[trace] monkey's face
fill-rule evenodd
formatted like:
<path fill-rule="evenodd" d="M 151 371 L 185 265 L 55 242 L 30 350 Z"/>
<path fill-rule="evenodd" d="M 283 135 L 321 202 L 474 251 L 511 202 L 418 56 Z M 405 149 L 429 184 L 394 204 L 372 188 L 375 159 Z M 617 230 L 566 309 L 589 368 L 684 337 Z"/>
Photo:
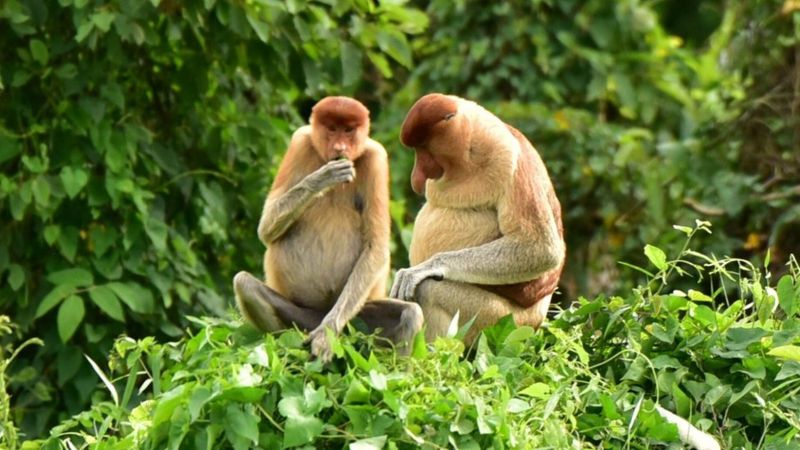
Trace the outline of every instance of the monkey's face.
<path fill-rule="evenodd" d="M 369 133 L 369 112 L 365 106 L 356 100 L 348 97 L 326 97 L 313 107 L 310 122 L 312 129 L 312 142 L 317 152 L 324 161 L 344 157 L 352 161 L 360 157 Z"/>
<path fill-rule="evenodd" d="M 332 123 L 324 124 L 324 130 L 322 130 L 323 139 L 321 144 L 322 156 L 324 160 L 331 160 L 344 157 L 352 161 L 360 157 L 363 150 L 363 146 L 366 136 L 363 125 L 357 123 L 350 122 L 346 123 Z"/>

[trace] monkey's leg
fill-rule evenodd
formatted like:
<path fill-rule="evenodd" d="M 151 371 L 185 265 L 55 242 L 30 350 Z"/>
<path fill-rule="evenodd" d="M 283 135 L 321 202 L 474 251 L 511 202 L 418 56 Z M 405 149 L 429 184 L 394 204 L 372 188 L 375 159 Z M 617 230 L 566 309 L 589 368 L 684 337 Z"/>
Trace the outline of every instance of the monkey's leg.
<path fill-rule="evenodd" d="M 426 339 L 430 341 L 436 337 L 446 335 L 450 323 L 456 312 L 460 311 L 459 327 L 475 317 L 475 321 L 465 337 L 466 342 L 472 342 L 481 330 L 492 325 L 507 314 L 512 314 L 517 325 L 526 325 L 538 327 L 545 319 L 550 302 L 550 296 L 544 298 L 532 306 L 527 308 L 522 307 L 507 299 L 473 285 L 445 280 L 439 281 L 429 279 L 422 282 L 417 288 L 416 295 L 423 312 L 426 323 Z"/>
<path fill-rule="evenodd" d="M 380 335 L 402 346 L 401 351 L 405 351 L 410 348 L 409 344 L 417 332 L 423 327 L 423 312 L 418 304 L 394 299 L 379 299 L 366 302 L 357 316 L 365 322 L 370 332 L 381 329 Z"/>
<path fill-rule="evenodd" d="M 295 324 L 300 328 L 307 331 L 316 328 L 325 316 L 324 312 L 298 306 L 285 298 L 247 272 L 239 272 L 234 278 L 234 289 L 238 306 L 243 316 L 251 323 L 263 331 L 275 331 L 287 328 L 287 324 Z"/>

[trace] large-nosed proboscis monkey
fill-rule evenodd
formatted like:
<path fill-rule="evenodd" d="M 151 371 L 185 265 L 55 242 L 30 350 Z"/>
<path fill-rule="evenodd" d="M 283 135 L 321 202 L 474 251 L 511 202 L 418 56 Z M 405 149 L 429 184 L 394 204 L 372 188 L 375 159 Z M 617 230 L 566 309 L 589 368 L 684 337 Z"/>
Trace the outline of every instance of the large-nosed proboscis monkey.
<path fill-rule="evenodd" d="M 418 100 L 409 111 L 402 126 L 401 142 L 415 150 L 415 163 L 411 178 L 412 190 L 426 196 L 426 202 L 416 217 L 409 254 L 411 267 L 398 272 L 390 294 L 393 298 L 417 301 L 422 308 L 426 324 L 426 336 L 429 340 L 445 333 L 454 315 L 460 311 L 461 323 L 476 318 L 466 340 L 472 340 L 479 331 L 511 313 L 517 324 L 538 327 L 544 319 L 563 267 L 565 252 L 560 205 L 541 157 L 522 134 L 476 103 L 454 96 L 430 93 Z"/>
<path fill-rule="evenodd" d="M 332 356 L 325 328 L 338 334 L 353 317 L 360 316 L 371 330 L 382 329 L 384 336 L 398 343 L 408 342 L 422 326 L 422 312 L 417 304 L 384 298 L 389 268 L 389 250 L 390 228 L 387 154 L 382 145 L 369 137 L 369 111 L 363 104 L 349 97 L 326 97 L 313 107 L 309 124 L 298 129 L 293 136 L 266 200 L 258 227 L 258 236 L 267 247 L 264 259 L 265 283 L 246 272 L 237 273 L 233 281 L 237 304 L 244 318 L 261 330 L 276 331 L 295 325 L 310 332 L 311 352 L 325 362 Z"/>

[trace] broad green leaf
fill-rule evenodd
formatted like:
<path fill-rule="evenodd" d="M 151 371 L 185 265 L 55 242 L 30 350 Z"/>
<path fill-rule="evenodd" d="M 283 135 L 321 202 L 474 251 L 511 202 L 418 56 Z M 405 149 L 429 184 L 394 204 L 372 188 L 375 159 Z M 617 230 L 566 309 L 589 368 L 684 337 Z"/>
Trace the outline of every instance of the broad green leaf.
<path fill-rule="evenodd" d="M 165 223 L 151 216 L 146 219 L 145 224 L 145 230 L 156 250 L 160 252 L 165 252 L 167 249 L 166 242 L 169 229 Z"/>
<path fill-rule="evenodd" d="M 92 273 L 85 269 L 81 268 L 71 268 L 49 273 L 46 278 L 51 283 L 57 285 L 69 285 L 78 287 L 88 286 L 94 284 L 94 279 Z"/>
<path fill-rule="evenodd" d="M 270 29 L 268 24 L 255 17 L 249 11 L 246 16 L 248 22 L 253 30 L 261 41 L 265 43 L 269 42 L 270 34 Z"/>
<path fill-rule="evenodd" d="M 383 51 L 402 65 L 410 69 L 412 63 L 411 48 L 404 34 L 395 29 L 381 27 L 377 33 L 377 42 L 382 51 Z"/>
<path fill-rule="evenodd" d="M 182 384 L 164 393 L 159 399 L 152 415 L 152 426 L 155 427 L 168 421 L 177 407 L 185 400 L 188 394 L 188 389 L 190 389 L 193 384 Z"/>
<path fill-rule="evenodd" d="M 25 274 L 23 269 L 20 265 L 16 264 L 10 264 L 8 268 L 9 273 L 8 276 L 8 282 L 12 290 L 16 291 L 24 284 L 25 280 Z"/>
<path fill-rule="evenodd" d="M 107 286 L 98 286 L 89 291 L 89 297 L 99 308 L 111 318 L 121 322 L 125 322 L 124 312 L 120 303 L 113 290 L 112 290 Z"/>
<path fill-rule="evenodd" d="M 344 41 L 341 45 L 340 55 L 342 68 L 342 84 L 347 87 L 355 85 L 362 78 L 363 70 L 362 64 L 363 58 L 363 54 L 357 46 L 349 42 Z"/>
<path fill-rule="evenodd" d="M 372 51 L 368 51 L 367 54 L 370 60 L 381 73 L 385 78 L 391 78 L 393 74 L 390 66 L 386 58 L 381 53 Z"/>
<path fill-rule="evenodd" d="M 701 292 L 697 291 L 691 288 L 688 292 L 688 296 L 692 301 L 699 302 L 713 302 L 713 299 L 707 295 Z"/>
<path fill-rule="evenodd" d="M 349 450 L 379 450 L 383 449 L 386 444 L 388 436 L 384 435 L 379 436 L 361 439 L 350 444 L 349 445 Z"/>
<path fill-rule="evenodd" d="M 795 377 L 800 377 L 800 362 L 796 361 L 787 361 L 782 365 L 781 369 L 775 377 L 775 381 L 780 381 L 788 378 Z"/>
<path fill-rule="evenodd" d="M 59 249 L 62 255 L 70 262 L 74 261 L 77 251 L 79 236 L 78 230 L 70 226 L 63 227 L 58 238 Z"/>
<path fill-rule="evenodd" d="M 303 416 L 288 417 L 285 423 L 284 436 L 283 443 L 284 447 L 291 447 L 306 444 L 311 442 L 322 433 L 324 424 L 320 418 Z"/>
<path fill-rule="evenodd" d="M 726 347 L 732 350 L 745 350 L 748 346 L 761 340 L 761 339 L 769 334 L 767 331 L 761 328 L 750 328 L 736 327 L 728 329 Z"/>
<path fill-rule="evenodd" d="M 51 194 L 51 189 L 49 184 L 44 177 L 41 176 L 34 179 L 32 187 L 33 191 L 33 194 L 37 204 L 42 207 L 48 207 Z"/>
<path fill-rule="evenodd" d="M 653 265 L 661 271 L 667 270 L 666 255 L 660 248 L 647 244 L 644 249 L 644 253 Z"/>
<path fill-rule="evenodd" d="M 355 380 L 351 381 L 345 394 L 343 402 L 345 404 L 355 404 L 366 403 L 369 401 L 370 395 L 369 390 L 357 379 L 353 379 Z"/>
<path fill-rule="evenodd" d="M 797 310 L 800 303 L 796 297 L 791 275 L 784 275 L 779 281 L 777 285 L 777 292 L 781 308 L 785 312 L 787 316 L 793 316 Z"/>
<path fill-rule="evenodd" d="M 774 356 L 782 359 L 786 359 L 800 362 L 800 346 L 794 345 L 784 345 L 771 349 L 768 353 L 768 355 Z"/>
<path fill-rule="evenodd" d="M 116 14 L 111 10 L 107 9 L 103 9 L 92 15 L 91 19 L 93 24 L 100 30 L 105 33 L 109 31 L 112 23 L 116 16 Z"/>
<path fill-rule="evenodd" d="M 29 45 L 33 59 L 38 62 L 42 65 L 46 65 L 49 59 L 49 52 L 45 44 L 41 40 L 37 39 L 32 39 L 29 43 Z"/>
<path fill-rule="evenodd" d="M 84 170 L 79 167 L 66 166 L 60 171 L 60 176 L 65 192 L 70 198 L 74 198 L 83 188 L 88 183 L 88 175 Z"/>
<path fill-rule="evenodd" d="M 535 382 L 519 392 L 520 395 L 524 395 L 545 400 L 549 398 L 552 391 L 552 388 L 547 384 L 539 382 Z"/>
<path fill-rule="evenodd" d="M 43 233 L 44 238 L 48 245 L 52 245 L 58 238 L 60 234 L 60 226 L 56 224 L 52 224 L 45 227 Z"/>
<path fill-rule="evenodd" d="M 137 283 L 129 282 L 130 283 L 113 282 L 106 285 L 117 295 L 120 300 L 128 306 L 132 311 L 143 314 L 151 314 L 154 310 L 154 299 L 150 290 L 141 286 Z"/>
<path fill-rule="evenodd" d="M 188 408 L 191 422 L 195 422 L 200 417 L 200 413 L 204 405 L 211 399 L 213 394 L 211 390 L 204 386 L 197 386 L 192 392 L 189 401 Z"/>
<path fill-rule="evenodd" d="M 229 404 L 226 409 L 225 418 L 226 429 L 242 437 L 248 441 L 254 444 L 258 443 L 259 432 L 258 428 L 259 416 L 245 413 L 240 406 L 233 404 Z"/>
<path fill-rule="evenodd" d="M 7 161 L 15 157 L 22 151 L 22 147 L 21 143 L 17 139 L 10 136 L 6 136 L 0 133 L 0 163 Z"/>
<path fill-rule="evenodd" d="M 53 290 L 48 293 L 39 304 L 35 314 L 35 318 L 39 318 L 56 306 L 65 298 L 75 291 L 75 287 L 72 285 L 61 284 L 63 285 L 56 285 Z"/>
<path fill-rule="evenodd" d="M 57 317 L 57 324 L 58 332 L 62 342 L 66 342 L 69 340 L 80 325 L 85 315 L 85 307 L 82 298 L 76 295 L 71 295 L 60 305 Z"/>

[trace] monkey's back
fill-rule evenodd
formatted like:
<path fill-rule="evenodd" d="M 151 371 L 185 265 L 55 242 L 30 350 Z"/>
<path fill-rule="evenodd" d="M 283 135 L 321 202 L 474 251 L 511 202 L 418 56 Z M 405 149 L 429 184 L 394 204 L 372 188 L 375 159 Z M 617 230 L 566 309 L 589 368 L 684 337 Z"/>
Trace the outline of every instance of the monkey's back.
<path fill-rule="evenodd" d="M 269 246 L 264 256 L 264 268 L 267 285 L 289 299 L 300 305 L 314 309 L 327 310 L 333 306 L 347 281 L 362 250 L 362 219 L 354 204 L 356 193 L 354 185 L 345 185 L 333 189 L 313 202 L 284 234 Z"/>

